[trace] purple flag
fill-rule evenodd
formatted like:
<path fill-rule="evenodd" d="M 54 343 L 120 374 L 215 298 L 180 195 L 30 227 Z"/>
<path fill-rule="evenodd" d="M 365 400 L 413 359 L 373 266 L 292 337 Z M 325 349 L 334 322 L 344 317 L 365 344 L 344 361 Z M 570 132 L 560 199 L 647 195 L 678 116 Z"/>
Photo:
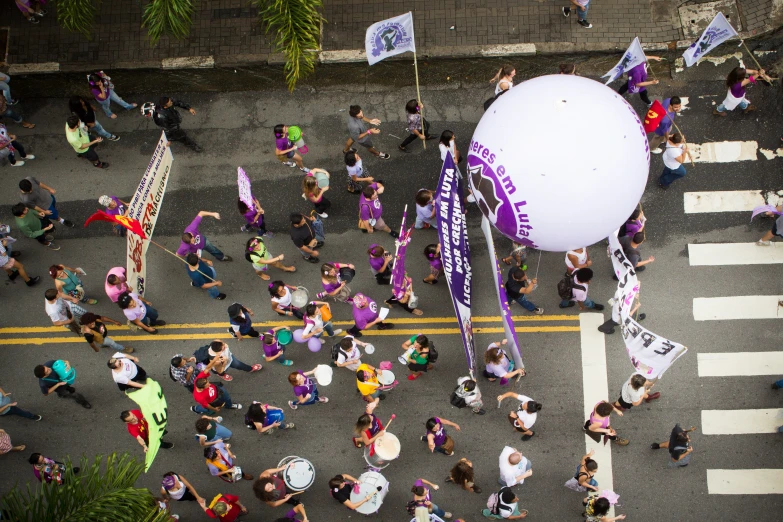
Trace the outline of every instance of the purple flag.
<path fill-rule="evenodd" d="M 237 175 L 239 194 L 239 199 L 247 205 L 250 209 L 254 208 L 254 201 L 251 189 L 251 183 L 244 170 L 240 166 L 237 170 Z"/>
<path fill-rule="evenodd" d="M 437 189 L 438 201 L 437 205 L 438 233 L 441 246 L 441 257 L 447 282 L 462 336 L 468 366 L 471 376 L 475 376 L 476 366 L 471 314 L 472 284 L 472 272 L 466 223 L 463 211 L 461 187 L 462 183 L 450 152 L 449 151 L 443 165 Z"/>
<path fill-rule="evenodd" d="M 400 229 L 399 236 L 395 243 L 397 248 L 395 253 L 394 262 L 392 268 L 392 290 L 393 294 L 396 299 L 401 299 L 404 295 L 407 288 L 406 282 L 407 276 L 405 268 L 405 257 L 407 248 L 413 228 L 411 227 L 406 233 L 405 229 L 407 214 L 407 206 L 406 204 Z"/>
<path fill-rule="evenodd" d="M 781 214 L 774 205 L 766 205 L 762 206 L 754 207 L 751 218 L 751 221 L 758 215 L 762 213 L 770 212 L 775 215 L 781 215 Z"/>

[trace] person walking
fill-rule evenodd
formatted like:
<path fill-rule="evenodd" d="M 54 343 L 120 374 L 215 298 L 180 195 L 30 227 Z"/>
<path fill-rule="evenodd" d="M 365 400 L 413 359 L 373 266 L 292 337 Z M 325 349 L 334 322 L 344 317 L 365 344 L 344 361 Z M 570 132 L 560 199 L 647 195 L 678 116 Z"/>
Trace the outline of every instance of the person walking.
<path fill-rule="evenodd" d="M 293 388 L 293 392 L 297 400 L 288 402 L 289 407 L 295 410 L 300 406 L 318 403 L 326 403 L 330 400 L 325 397 L 320 397 L 316 383 L 310 376 L 314 375 L 315 369 L 305 372 L 298 370 L 289 374 L 288 379 Z"/>
<path fill-rule="evenodd" d="M 457 163 L 461 163 L 464 159 L 456 146 L 456 137 L 452 131 L 448 130 L 444 130 L 439 139 L 439 149 L 441 157 L 441 162 L 445 161 L 448 152 L 451 152 L 453 160 Z"/>
<path fill-rule="evenodd" d="M 55 251 L 59 250 L 60 246 L 53 244 L 54 238 L 53 233 L 55 229 L 53 224 L 46 217 L 44 212 L 32 212 L 22 203 L 17 203 L 11 208 L 12 213 L 15 217 L 15 223 L 17 227 L 26 237 L 34 239 L 43 245 Z"/>
<path fill-rule="evenodd" d="M 333 355 L 334 365 L 338 367 L 346 368 L 354 372 L 357 371 L 362 363 L 361 358 L 362 354 L 358 346 L 366 347 L 368 344 L 358 340 L 354 337 L 350 335 L 346 335 L 340 342 L 336 344 L 332 351 Z"/>
<path fill-rule="evenodd" d="M 459 425 L 444 418 L 440 417 L 432 417 L 426 421 L 427 433 L 421 437 L 422 442 L 426 442 L 431 453 L 438 452 L 448 456 L 454 455 L 454 441 L 450 436 L 446 434 L 445 426 L 449 426 L 453 427 L 458 431 L 462 431 Z"/>
<path fill-rule="evenodd" d="M 160 494 L 165 500 L 188 501 L 195 501 L 200 504 L 205 504 L 205 499 L 199 495 L 195 488 L 183 475 L 172 472 L 167 472 L 163 477 L 161 484 Z"/>
<path fill-rule="evenodd" d="M 121 326 L 121 323 L 105 316 L 100 316 L 90 312 L 82 315 L 79 321 L 81 328 L 81 333 L 87 342 L 95 352 L 99 352 L 101 347 L 107 348 L 125 354 L 133 353 L 134 349 L 131 347 L 125 347 L 121 345 L 108 336 L 108 330 L 105 323 L 110 323 L 117 326 Z"/>
<path fill-rule="evenodd" d="M 278 160 L 284 165 L 290 167 L 298 167 L 302 172 L 309 173 L 311 170 L 303 166 L 303 160 L 300 154 L 297 153 L 298 146 L 291 142 L 288 136 L 288 132 L 289 126 L 278 124 L 274 127 L 275 143 L 275 154 Z"/>
<path fill-rule="evenodd" d="M 387 394 L 383 393 L 384 386 L 379 382 L 378 371 L 375 367 L 365 363 L 361 363 L 356 371 L 356 383 L 357 389 L 365 402 L 372 403 L 378 400 L 385 400 Z"/>
<path fill-rule="evenodd" d="M 236 409 L 242 409 L 242 405 L 238 403 L 233 403 L 232 398 L 223 386 L 219 387 L 209 382 L 210 372 L 214 365 L 218 364 L 219 359 L 213 358 L 201 372 L 196 375 L 195 384 L 193 391 L 193 397 L 197 404 L 191 407 L 191 411 L 201 414 L 213 412 L 220 412 L 223 408 Z"/>
<path fill-rule="evenodd" d="M 82 281 L 76 274 L 87 275 L 81 268 L 73 268 L 59 264 L 50 266 L 48 273 L 53 280 L 61 298 L 68 300 L 75 304 L 79 302 L 94 305 L 98 303 L 97 299 L 87 297 Z"/>
<path fill-rule="evenodd" d="M 98 199 L 99 204 L 105 207 L 104 213 L 113 216 L 127 216 L 130 203 L 122 200 L 116 196 L 101 195 Z M 116 235 L 123 237 L 127 237 L 127 229 L 123 226 L 119 224 L 113 226 Z"/>
<path fill-rule="evenodd" d="M 253 328 L 252 318 L 254 314 L 252 310 L 239 303 L 235 302 L 227 308 L 230 325 L 227 332 L 239 341 L 246 337 L 258 338 L 261 334 Z"/>
<path fill-rule="evenodd" d="M 49 186 L 39 182 L 36 178 L 29 176 L 19 182 L 20 194 L 21 201 L 26 207 L 39 213 L 43 212 L 43 214 L 52 220 L 58 221 L 65 226 L 71 228 L 75 226 L 73 222 L 60 217 L 56 204 L 55 189 Z"/>
<path fill-rule="evenodd" d="M 459 486 L 464 490 L 480 494 L 482 490 L 480 487 L 475 484 L 474 471 L 473 465 L 471 461 L 463 457 L 458 461 L 450 471 L 446 481 Z"/>
<path fill-rule="evenodd" d="M 426 229 L 433 228 L 437 229 L 437 224 L 434 193 L 428 189 L 420 189 L 417 193 L 415 198 L 416 208 L 416 220 L 414 226 L 417 229 Z"/>
<path fill-rule="evenodd" d="M 584 515 L 586 522 L 614 522 L 625 519 L 627 515 L 623 514 L 613 517 L 609 517 L 608 514 L 611 504 L 607 498 L 599 496 L 595 496 L 591 497 L 588 497 L 583 500 L 583 504 L 585 507 L 585 511 Z"/>
<path fill-rule="evenodd" d="M 526 441 L 531 439 L 536 433 L 531 429 L 537 419 L 537 414 L 542 408 L 541 404 L 527 396 L 511 392 L 506 393 L 498 396 L 498 407 L 505 398 L 514 398 L 518 400 L 519 404 L 516 412 L 509 412 L 508 419 L 514 429 L 523 434 L 521 440 Z"/>
<path fill-rule="evenodd" d="M 368 170 L 364 168 L 363 163 L 358 154 L 352 149 L 345 153 L 344 159 L 348 175 L 348 181 L 347 188 L 348 192 L 355 194 L 360 194 L 364 187 L 361 183 L 364 182 L 373 182 L 374 178 L 370 176 Z"/>
<path fill-rule="evenodd" d="M 688 465 L 692 456 L 693 448 L 690 443 L 690 438 L 688 433 L 695 431 L 697 427 L 692 427 L 686 430 L 682 429 L 677 423 L 671 432 L 669 441 L 658 443 L 652 443 L 650 448 L 654 450 L 662 448 L 668 449 L 671 460 L 669 464 L 670 467 L 684 467 Z"/>
<path fill-rule="evenodd" d="M 458 386 L 452 393 L 450 400 L 451 404 L 459 408 L 466 407 L 470 407 L 473 413 L 483 416 L 486 412 L 483 408 L 482 396 L 476 381 L 469 376 L 462 376 L 457 379 Z"/>
<path fill-rule="evenodd" d="M 544 311 L 543 308 L 537 306 L 531 301 L 527 299 L 527 295 L 531 294 L 537 287 L 537 279 L 529 280 L 524 270 L 518 267 L 509 270 L 507 281 L 504 285 L 508 298 L 520 305 L 528 311 L 538 315 L 543 315 Z"/>
<path fill-rule="evenodd" d="M 350 510 L 355 511 L 362 505 L 372 499 L 376 494 L 382 490 L 382 486 L 377 486 L 377 490 L 371 492 L 356 503 L 350 500 L 353 491 L 359 480 L 345 473 L 341 473 L 329 480 L 330 495 L 338 502 L 342 504 Z"/>
<path fill-rule="evenodd" d="M 16 140 L 16 135 L 8 133 L 6 126 L 0 122 L 0 158 L 7 157 L 10 164 L 14 167 L 20 167 L 24 165 L 26 160 L 31 160 L 35 159 L 35 156 L 31 154 L 27 154 L 23 145 Z M 16 156 L 17 152 L 19 154 L 20 160 L 17 161 Z"/>
<path fill-rule="evenodd" d="M 565 293 L 560 294 L 561 299 L 560 308 L 568 308 L 578 304 L 581 312 L 587 309 L 592 309 L 598 311 L 604 310 L 604 305 L 596 303 L 588 297 L 589 284 L 593 277 L 593 271 L 589 268 L 582 268 L 576 270 L 565 278 L 561 283 L 568 281 L 569 286 L 568 291 L 569 296 L 567 298 Z M 557 289 L 560 290 L 560 284 Z"/>
<path fill-rule="evenodd" d="M 587 21 L 587 15 L 590 5 L 590 0 L 570 0 L 572 6 L 576 9 L 577 17 L 577 21 L 579 25 L 586 29 L 592 28 L 592 24 Z M 569 6 L 562 8 L 563 17 L 569 18 L 573 7 Z"/>
<path fill-rule="evenodd" d="M 281 330 L 287 330 L 290 334 L 290 327 L 286 326 L 280 326 L 268 330 L 263 336 L 262 343 L 265 361 L 268 362 L 276 361 L 284 366 L 292 366 L 294 362 L 285 357 L 285 346 L 283 345 L 277 340 L 276 333 Z"/>
<path fill-rule="evenodd" d="M 253 490 L 256 497 L 271 507 L 277 507 L 287 503 L 295 508 L 301 504 L 297 497 L 294 495 L 294 491 L 290 490 L 280 475 L 287 468 L 281 467 L 279 468 L 271 468 L 262 472 L 253 484 Z"/>
<path fill-rule="evenodd" d="M 118 117 L 112 113 L 110 106 L 112 101 L 126 110 L 131 110 L 137 107 L 137 103 L 127 103 L 116 93 L 111 78 L 102 71 L 88 75 L 88 81 L 91 92 L 107 116 L 113 119 Z"/>
<path fill-rule="evenodd" d="M 57 290 L 52 288 L 45 291 L 45 311 L 55 326 L 62 326 L 81 336 L 81 330 L 79 326 L 79 321 L 82 316 L 87 313 L 85 309 L 70 301 L 67 301 L 61 298 Z"/>
<path fill-rule="evenodd" d="M 121 392 L 135 391 L 145 386 L 147 381 L 147 375 L 145 370 L 137 364 L 139 360 L 137 357 L 117 352 L 108 360 L 107 365 L 112 371 L 112 377 Z"/>
<path fill-rule="evenodd" d="M 133 289 L 128 286 L 126 271 L 125 267 L 113 267 L 107 274 L 104 286 L 106 294 L 113 303 L 117 303 L 120 295 L 123 293 L 133 291 Z"/>
<path fill-rule="evenodd" d="M 505 446 L 500 455 L 499 460 L 500 477 L 498 482 L 503 486 L 508 487 L 512 487 L 518 484 L 523 484 L 525 479 L 533 475 L 532 462 L 516 449 L 509 446 Z"/>
<path fill-rule="evenodd" d="M 289 217 L 291 225 L 289 233 L 294 244 L 300 251 L 304 259 L 311 263 L 316 263 L 320 262 L 318 249 L 324 245 L 324 238 L 318 231 L 315 218 L 299 213 L 292 213 Z"/>
<path fill-rule="evenodd" d="M 296 272 L 295 266 L 287 266 L 282 263 L 285 256 L 281 254 L 275 257 L 272 256 L 265 243 L 263 236 L 257 236 L 248 240 L 245 247 L 245 259 L 251 262 L 253 268 L 257 276 L 267 282 L 271 277 L 265 273 L 270 265 L 286 272 Z"/>
<path fill-rule="evenodd" d="M 331 317 L 331 312 L 328 303 L 321 301 L 312 301 L 306 307 L 303 319 L 304 323 L 304 327 L 302 335 L 303 339 L 307 340 L 314 336 L 318 339 L 322 345 L 326 342 L 321 338 L 325 331 L 328 337 L 334 337 L 344 331 L 341 329 L 334 329 L 330 318 L 324 319 L 324 308 Z"/>
<path fill-rule="evenodd" d="M 361 330 L 368 329 L 377 324 L 379 330 L 391 329 L 395 326 L 391 323 L 385 323 L 380 316 L 377 305 L 374 300 L 360 293 L 356 293 L 353 298 L 352 303 L 353 308 L 352 312 L 354 321 L 354 326 L 349 329 L 347 333 L 357 338 L 362 337 Z"/>
<path fill-rule="evenodd" d="M 330 297 L 336 302 L 350 302 L 351 289 L 347 285 L 352 279 L 355 274 L 355 265 L 348 263 L 339 263 L 333 262 L 323 264 L 321 268 L 321 280 L 324 292 L 318 294 L 317 298 Z"/>
<path fill-rule="evenodd" d="M 12 106 L 17 104 L 18 100 L 12 98 L 11 92 L 9 84 L 11 80 L 10 75 L 0 72 L 0 90 L 8 105 Z"/>
<path fill-rule="evenodd" d="M 625 236 L 632 236 L 639 232 L 643 232 L 646 222 L 646 217 L 640 208 L 636 208 L 629 217 L 628 220 L 619 228 L 618 238 Z"/>
<path fill-rule="evenodd" d="M 78 117 L 81 122 L 89 129 L 93 130 L 100 136 L 111 141 L 120 141 L 119 137 L 105 130 L 97 120 L 94 106 L 87 100 L 83 96 L 75 95 L 69 99 L 69 110 Z"/>
<path fill-rule="evenodd" d="M 199 230 L 203 217 L 211 217 L 220 221 L 220 214 L 215 212 L 200 211 L 190 224 L 185 229 L 181 237 L 181 242 L 180 246 L 176 252 L 180 257 L 185 257 L 189 254 L 197 254 L 200 259 L 202 255 L 204 249 L 219 261 L 232 261 L 232 258 L 213 245 L 205 235 L 201 234 Z"/>
<path fill-rule="evenodd" d="M 259 372 L 262 368 L 262 364 L 255 364 L 251 366 L 243 362 L 234 356 L 227 344 L 220 340 L 213 340 L 209 346 L 208 353 L 210 360 L 217 359 L 218 363 L 211 370 L 224 380 L 229 381 L 234 379 L 226 373 L 229 368 L 231 368 L 250 373 Z"/>
<path fill-rule="evenodd" d="M 586 247 L 567 251 L 565 258 L 566 269 L 568 274 L 573 274 L 574 271 L 583 268 L 588 268 L 592 266 L 592 261 Z"/>
<path fill-rule="evenodd" d="M 643 375 L 637 374 L 633 374 L 623 385 L 620 396 L 613 406 L 621 411 L 625 411 L 630 409 L 634 406 L 639 406 L 643 401 L 648 403 L 660 397 L 660 392 L 648 393 L 654 384 L 652 381 L 648 381 Z"/>
<path fill-rule="evenodd" d="M 104 169 L 109 167 L 109 163 L 101 161 L 95 150 L 95 146 L 104 140 L 100 136 L 91 141 L 87 127 L 82 123 L 77 115 L 73 114 L 66 119 L 65 132 L 68 143 L 72 146 L 78 157 L 86 159 L 92 163 L 94 167 Z"/>
<path fill-rule="evenodd" d="M 661 104 L 665 110 L 665 115 L 657 127 L 653 132 L 653 137 L 649 141 L 650 149 L 653 154 L 659 154 L 662 152 L 659 147 L 670 139 L 672 135 L 671 130 L 678 112 L 680 112 L 682 107 L 680 98 L 676 96 L 662 100 Z"/>
<path fill-rule="evenodd" d="M 205 503 L 202 507 L 207 515 L 211 518 L 219 519 L 223 522 L 234 522 L 239 517 L 248 513 L 248 509 L 240 502 L 238 496 L 225 494 L 220 494 L 211 502 L 209 508 Z"/>
<path fill-rule="evenodd" d="M 644 242 L 646 238 L 644 232 L 638 232 L 632 235 L 626 235 L 618 239 L 623 249 L 624 254 L 633 267 L 636 272 L 640 272 L 645 270 L 647 265 L 655 261 L 654 256 L 649 256 L 647 259 L 643 260 L 641 254 L 638 249 L 640 245 Z"/>
<path fill-rule="evenodd" d="M 36 421 L 42 420 L 42 416 L 29 412 L 18 407 L 18 403 L 10 398 L 11 393 L 6 391 L 0 387 L 0 416 L 7 415 L 14 415 Z"/>
<path fill-rule="evenodd" d="M 315 211 L 322 220 L 328 218 L 327 212 L 331 207 L 331 202 L 325 197 L 325 193 L 331 188 L 329 186 L 322 188 L 320 187 L 316 178 L 309 174 L 304 177 L 302 184 L 303 197 L 313 204 Z"/>
<path fill-rule="evenodd" d="M 281 316 L 292 316 L 303 320 L 304 314 L 300 309 L 292 305 L 292 292 L 299 290 L 299 287 L 287 285 L 282 281 L 277 280 L 269 284 L 268 288 L 271 298 L 271 307 L 274 312 Z"/>
<path fill-rule="evenodd" d="M 658 181 L 659 187 L 665 190 L 676 180 L 685 176 L 686 171 L 684 164 L 689 158 L 692 159 L 688 146 L 678 132 L 669 136 L 663 156 L 664 167 L 661 175 Z"/>
<path fill-rule="evenodd" d="M 407 366 L 410 372 L 407 379 L 412 381 L 420 377 L 423 373 L 433 369 L 434 365 L 430 361 L 430 349 L 429 340 L 424 334 L 419 334 L 413 336 L 402 344 L 402 348 L 406 353 Z"/>
<path fill-rule="evenodd" d="M 776 207 L 777 212 L 782 214 L 774 219 L 771 230 L 767 231 L 756 243 L 757 246 L 770 246 L 773 237 L 783 237 L 783 204 L 781 204 Z M 771 212 L 766 214 L 771 217 L 775 217 Z"/>
<path fill-rule="evenodd" d="M 376 280 L 377 284 L 382 285 L 386 285 L 390 284 L 392 274 L 390 264 L 393 258 L 393 254 L 391 252 L 387 252 L 382 246 L 376 244 L 372 244 L 367 251 L 369 258 L 369 262 L 371 270 Z"/>
<path fill-rule="evenodd" d="M 755 84 L 758 78 L 765 79 L 766 75 L 763 69 L 756 70 L 739 67 L 735 67 L 728 75 L 726 80 L 727 94 L 723 102 L 713 110 L 713 114 L 723 117 L 727 116 L 728 111 L 732 111 L 738 107 L 745 113 L 755 111 L 756 107 L 746 98 L 746 87 L 751 84 Z"/>
<path fill-rule="evenodd" d="M 393 238 L 397 239 L 399 235 L 396 231 L 392 231 L 385 223 L 382 217 L 383 209 L 379 196 L 384 192 L 384 186 L 382 181 L 372 183 L 364 188 L 359 200 L 359 227 L 363 232 L 372 233 L 377 230 L 389 233 Z"/>
<path fill-rule="evenodd" d="M 598 492 L 598 483 L 594 476 L 598 469 L 598 465 L 596 461 L 591 458 L 594 454 L 594 449 L 591 449 L 590 452 L 583 456 L 578 465 L 574 476 L 566 482 L 565 486 L 576 491 L 583 492 L 588 490 Z"/>
<path fill-rule="evenodd" d="M 427 245 L 424 250 L 424 255 L 428 260 L 430 268 L 430 274 L 422 280 L 425 283 L 434 285 L 438 283 L 440 276 L 444 274 L 443 265 L 441 257 L 441 247 L 440 243 Z"/>
<path fill-rule="evenodd" d="M 198 153 L 204 150 L 181 129 L 182 117 L 176 108 L 181 108 L 187 111 L 192 115 L 196 116 L 196 110 L 186 103 L 163 95 L 158 101 L 157 105 L 151 107 L 148 111 L 151 115 L 156 125 L 162 128 L 166 134 L 166 138 L 170 141 L 180 141 L 187 147 Z"/>
<path fill-rule="evenodd" d="M 123 292 L 118 298 L 117 303 L 130 323 L 134 324 L 148 333 L 155 335 L 159 332 L 154 326 L 164 326 L 166 322 L 159 319 L 157 310 L 153 308 L 151 303 L 134 292 Z"/>
<path fill-rule="evenodd" d="M 11 252 L 6 247 L 7 238 L 0 239 L 0 266 L 8 275 L 11 281 L 15 280 L 20 275 L 27 286 L 31 287 L 40 282 L 40 276 L 30 277 L 27 273 L 23 264 L 17 261 Z"/>
<path fill-rule="evenodd" d="M 17 112 L 9 107 L 9 105 L 16 105 L 16 103 L 12 104 L 9 104 L 4 97 L 0 97 L 0 118 L 5 117 L 10 119 L 24 128 L 31 129 L 35 127 L 35 124 L 28 122 L 24 120 L 22 115 Z"/>
<path fill-rule="evenodd" d="M 369 447 L 370 456 L 375 453 L 374 442 L 385 434 L 383 423 L 373 412 L 379 403 L 379 399 L 372 401 L 366 405 L 365 413 L 359 417 L 354 427 L 354 434 L 357 435 L 351 439 L 357 448 Z"/>
<path fill-rule="evenodd" d="M 147 420 L 145 419 L 141 410 L 137 409 L 135 410 L 128 410 L 121 412 L 120 419 L 125 422 L 128 433 L 140 444 L 143 449 L 144 453 L 147 453 L 149 444 L 149 426 Z M 161 438 L 160 443 L 160 448 L 165 449 L 169 449 L 174 447 L 173 443 L 165 441 Z M 167 433 L 164 429 L 163 437 Z"/>
<path fill-rule="evenodd" d="M 483 509 L 482 513 L 484 517 L 492 519 L 501 519 L 516 520 L 524 518 L 528 515 L 528 510 L 524 509 L 520 510 L 518 505 L 519 499 L 509 487 L 503 487 L 499 492 L 495 494 L 495 501 L 493 507 Z"/>
<path fill-rule="evenodd" d="M 220 442 L 226 442 L 231 439 L 233 434 L 229 429 L 221 425 L 222 417 L 218 416 L 214 417 L 205 415 L 201 415 L 201 417 L 195 421 L 195 427 L 197 434 L 194 436 L 202 447 L 212 446 Z"/>
<path fill-rule="evenodd" d="M 348 153 L 355 142 L 364 147 L 375 156 L 382 159 L 389 159 L 390 155 L 379 151 L 375 149 L 371 139 L 371 135 L 378 135 L 381 131 L 376 128 L 367 129 L 366 123 L 377 126 L 381 124 L 380 119 L 368 119 L 364 114 L 360 105 L 351 105 L 349 109 L 349 116 L 347 122 L 348 130 L 350 137 L 347 141 L 343 151 L 344 154 Z"/>
<path fill-rule="evenodd" d="M 71 385 L 75 382 L 76 374 L 75 369 L 71 368 L 70 363 L 66 360 L 61 360 L 50 360 L 42 364 L 38 365 L 34 368 L 34 375 L 38 378 L 41 391 L 46 397 L 55 392 L 60 398 L 68 398 L 73 400 L 86 409 L 91 409 L 91 404 Z"/>
<path fill-rule="evenodd" d="M 398 147 L 400 151 L 407 153 L 411 152 L 405 148 L 418 138 L 422 141 L 436 139 L 438 137 L 430 134 L 430 123 L 421 116 L 421 111 L 424 107 L 422 102 L 413 99 L 407 102 L 405 108 L 407 119 L 407 129 L 409 134 Z"/>
<path fill-rule="evenodd" d="M 269 237 L 274 237 L 272 233 L 267 231 L 264 219 L 264 210 L 261 206 L 257 198 L 253 197 L 253 206 L 250 207 L 238 197 L 237 201 L 238 211 L 244 217 L 246 224 L 241 226 L 240 231 L 245 232 L 256 233 L 260 236 Z"/>
<path fill-rule="evenodd" d="M 67 470 L 66 465 L 62 463 L 44 456 L 39 453 L 32 453 L 27 461 L 33 466 L 33 471 L 36 478 L 42 483 L 49 483 L 54 482 L 58 485 L 62 485 L 65 481 Z M 73 474 L 79 474 L 80 468 L 75 466 L 71 468 Z"/>
<path fill-rule="evenodd" d="M 646 55 L 644 62 L 634 67 L 627 71 L 627 82 L 620 87 L 618 92 L 621 96 L 629 92 L 632 94 L 639 94 L 640 99 L 645 103 L 648 109 L 652 104 L 647 92 L 647 86 L 660 84 L 658 79 L 648 81 L 647 69 L 648 67 L 648 60 L 653 60 L 659 63 L 663 58 L 651 55 Z"/>
<path fill-rule="evenodd" d="M 207 290 L 208 294 L 212 299 L 221 300 L 226 299 L 226 294 L 220 292 L 218 288 L 222 286 L 222 282 L 217 279 L 216 272 L 211 261 L 199 258 L 198 254 L 190 253 L 186 258 L 188 274 L 191 280 L 191 286 Z"/>
<path fill-rule="evenodd" d="M 15 452 L 20 452 L 26 450 L 26 445 L 13 445 L 13 444 L 9 435 L 4 429 L 0 429 L 0 455 L 8 453 L 12 451 Z"/>
<path fill-rule="evenodd" d="M 420 477 L 414 484 L 411 490 L 413 494 L 413 505 L 416 506 L 422 505 L 427 507 L 429 512 L 441 518 L 450 519 L 452 518 L 452 513 L 445 511 L 437 505 L 432 502 L 431 495 L 431 490 L 438 490 L 440 486 Z"/>
<path fill-rule="evenodd" d="M 495 97 L 512 89 L 514 85 L 513 83 L 513 79 L 516 74 L 516 70 L 511 64 L 506 64 L 501 67 L 492 79 L 490 79 L 490 84 L 495 83 Z"/>
<path fill-rule="evenodd" d="M 255 430 L 259 433 L 270 435 L 274 433 L 275 429 L 278 428 L 282 430 L 295 429 L 295 424 L 285 422 L 285 415 L 283 409 L 267 404 L 263 404 L 254 400 L 245 416 L 245 423 L 247 428 Z"/>
<path fill-rule="evenodd" d="M 196 357 L 186 357 L 182 354 L 176 354 L 171 360 L 169 374 L 172 379 L 182 385 L 192 393 L 194 389 L 194 383 L 197 372 L 194 366 L 191 366 L 187 363 L 196 363 Z"/>
<path fill-rule="evenodd" d="M 586 434 L 597 443 L 600 443 L 602 438 L 605 440 L 610 440 L 620 446 L 626 446 L 630 443 L 628 439 L 618 437 L 617 433 L 610 425 L 610 415 L 614 412 L 623 417 L 621 409 L 606 401 L 600 401 L 593 409 L 583 428 Z"/>
<path fill-rule="evenodd" d="M 203 452 L 205 461 L 212 476 L 216 476 L 228 483 L 235 483 L 241 480 L 253 480 L 253 476 L 240 468 L 236 463 L 236 456 L 231 450 L 231 445 L 220 441 L 214 445 L 206 447 Z"/>

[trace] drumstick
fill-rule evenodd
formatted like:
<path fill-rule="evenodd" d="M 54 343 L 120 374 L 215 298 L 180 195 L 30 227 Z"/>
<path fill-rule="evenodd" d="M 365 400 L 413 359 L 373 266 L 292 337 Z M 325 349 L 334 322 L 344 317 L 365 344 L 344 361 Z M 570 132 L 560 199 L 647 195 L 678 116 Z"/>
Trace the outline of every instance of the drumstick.
<path fill-rule="evenodd" d="M 390 419 L 387 424 L 385 428 L 385 430 L 388 430 L 388 428 L 393 420 L 396 418 L 396 414 L 392 414 Z"/>

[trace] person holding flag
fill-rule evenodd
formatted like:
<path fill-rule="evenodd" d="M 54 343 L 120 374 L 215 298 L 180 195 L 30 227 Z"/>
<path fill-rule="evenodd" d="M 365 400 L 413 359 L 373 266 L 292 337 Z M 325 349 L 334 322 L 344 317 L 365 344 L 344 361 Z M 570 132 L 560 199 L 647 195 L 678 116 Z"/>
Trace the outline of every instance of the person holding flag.
<path fill-rule="evenodd" d="M 722 103 L 713 110 L 713 114 L 718 116 L 725 117 L 728 111 L 732 111 L 736 108 L 740 108 L 745 113 L 755 111 L 756 107 L 749 102 L 746 98 L 746 87 L 750 84 L 755 84 L 757 79 L 766 77 L 764 69 L 754 70 L 741 67 L 737 67 L 731 71 L 727 77 L 726 82 L 728 89 L 726 97 Z"/>
<path fill-rule="evenodd" d="M 641 99 L 649 109 L 652 105 L 652 101 L 649 98 L 646 87 L 652 85 L 657 85 L 660 81 L 656 79 L 648 81 L 647 68 L 649 64 L 645 61 L 627 71 L 627 82 L 618 90 L 618 94 L 623 95 L 629 92 L 632 94 L 639 94 Z M 645 60 L 654 60 L 659 62 L 663 59 L 657 56 L 649 55 L 645 55 Z"/>
<path fill-rule="evenodd" d="M 663 115 L 658 125 L 653 131 L 653 136 L 649 141 L 650 149 L 653 154 L 661 154 L 660 146 L 669 140 L 672 127 L 676 116 L 682 107 L 680 98 L 676 96 L 665 99 L 661 102 L 660 106 L 663 111 Z M 653 105 L 652 109 L 656 109 L 656 105 Z"/>
<path fill-rule="evenodd" d="M 149 426 L 141 411 L 142 410 L 129 410 L 123 411 L 120 415 L 121 420 L 125 422 L 129 434 L 135 438 L 142 447 L 145 453 L 147 453 L 149 444 Z M 161 440 L 159 445 L 163 449 L 169 449 L 174 447 L 173 443 Z M 164 429 L 164 435 L 167 433 Z"/>

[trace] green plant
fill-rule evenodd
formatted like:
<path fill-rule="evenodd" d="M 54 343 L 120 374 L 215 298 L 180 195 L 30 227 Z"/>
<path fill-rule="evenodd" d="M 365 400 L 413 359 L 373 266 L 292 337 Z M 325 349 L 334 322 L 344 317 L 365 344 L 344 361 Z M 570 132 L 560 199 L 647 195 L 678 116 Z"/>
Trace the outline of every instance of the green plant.
<path fill-rule="evenodd" d="M 178 39 L 182 39 L 188 35 L 192 26 L 193 4 L 192 0 L 152 0 L 145 6 L 142 21 L 142 26 L 147 28 L 152 45 L 156 45 L 162 35 L 168 34 Z"/>
<path fill-rule="evenodd" d="M 57 4 L 57 15 L 59 24 L 66 29 L 72 32 L 82 33 L 89 41 L 92 37 L 92 28 L 97 9 L 97 5 L 100 1 L 95 2 L 92 0 L 59 0 Z"/>
<path fill-rule="evenodd" d="M 70 459 L 66 459 L 66 471 L 64 483 L 41 483 L 32 489 L 28 482 L 25 493 L 17 485 L 0 499 L 0 509 L 5 519 L 22 522 L 161 522 L 169 520 L 168 514 L 159 511 L 152 493 L 147 489 L 134 487 L 136 480 L 144 470 L 145 464 L 124 453 L 119 456 L 112 454 L 107 457 L 103 467 L 103 455 L 96 456 L 92 464 L 88 464 L 86 456 L 81 458 L 81 473 L 74 474 Z"/>
<path fill-rule="evenodd" d="M 323 5 L 321 0 L 251 0 L 251 4 L 257 7 L 259 19 L 266 27 L 266 33 L 274 33 L 274 44 L 276 52 L 284 52 L 286 59 L 284 70 L 289 91 L 293 91 L 298 80 L 312 73 L 317 59 L 317 54 L 320 48 L 319 44 L 321 25 L 325 20 L 319 12 Z"/>

